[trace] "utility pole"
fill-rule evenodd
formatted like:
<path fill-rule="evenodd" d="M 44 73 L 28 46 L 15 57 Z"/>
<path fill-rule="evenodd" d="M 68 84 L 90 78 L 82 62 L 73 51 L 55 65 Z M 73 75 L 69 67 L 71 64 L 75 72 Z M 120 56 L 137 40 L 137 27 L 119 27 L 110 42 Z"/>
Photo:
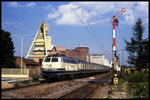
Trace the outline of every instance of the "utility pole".
<path fill-rule="evenodd" d="M 21 39 L 21 76 L 22 74 L 23 62 L 23 40 L 24 36 L 30 36 L 30 34 L 26 35 L 14 35 L 14 37 L 20 37 Z"/>
<path fill-rule="evenodd" d="M 127 49 L 122 49 L 122 67 L 124 64 L 124 50 L 125 50 Z"/>
<path fill-rule="evenodd" d="M 121 8 L 123 9 L 115 16 L 114 17 L 111 21 L 113 24 L 113 54 L 114 68 L 114 84 L 117 84 L 118 82 L 117 77 L 116 79 L 117 75 L 116 70 L 117 72 L 116 67 L 116 47 L 115 42 L 116 44 L 115 33 L 115 24 L 119 22 L 118 21 L 117 18 L 124 12 L 126 11 L 125 8 Z"/>

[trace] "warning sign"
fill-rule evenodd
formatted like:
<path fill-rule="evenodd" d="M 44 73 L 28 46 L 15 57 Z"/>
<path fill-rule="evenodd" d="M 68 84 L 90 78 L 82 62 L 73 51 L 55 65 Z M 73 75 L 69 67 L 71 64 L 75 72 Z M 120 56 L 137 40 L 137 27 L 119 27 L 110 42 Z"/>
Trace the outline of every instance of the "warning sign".
<path fill-rule="evenodd" d="M 117 85 L 115 84 L 118 84 L 118 81 L 117 74 L 114 74 L 113 83 L 113 84 Z"/>

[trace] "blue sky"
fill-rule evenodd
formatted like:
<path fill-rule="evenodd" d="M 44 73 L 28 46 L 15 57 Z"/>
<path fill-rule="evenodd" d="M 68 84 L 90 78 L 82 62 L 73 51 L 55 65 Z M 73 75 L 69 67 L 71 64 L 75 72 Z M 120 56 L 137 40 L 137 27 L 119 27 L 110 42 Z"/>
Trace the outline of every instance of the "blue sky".
<path fill-rule="evenodd" d="M 14 2 L 1 2 L 1 6 L 2 8 L 1 13 L 1 17 L 2 29 L 11 32 L 11 36 L 14 43 L 15 49 L 15 56 L 20 56 L 20 51 L 21 41 L 19 37 L 14 37 L 14 35 L 19 35 L 24 36 L 24 49 L 23 54 L 25 58 L 32 42 L 41 22 L 44 21 L 49 25 L 49 30 L 51 31 L 47 34 L 52 37 L 52 45 L 59 46 L 64 46 L 68 49 L 73 49 L 80 45 L 89 47 L 89 54 L 105 54 L 105 58 L 111 61 L 112 57 L 112 24 L 110 21 L 113 16 L 117 15 L 122 8 L 124 8 L 127 10 L 123 14 L 118 17 L 119 25 L 116 29 L 116 46 L 117 54 L 120 54 L 121 60 L 120 62 L 122 63 L 122 50 L 125 46 L 124 38 L 129 41 L 132 34 L 132 28 L 138 17 L 142 18 L 143 24 L 145 28 L 144 35 L 143 33 L 143 38 L 148 38 L 149 31 L 148 30 L 148 25 L 149 21 L 148 16 L 148 2 L 90 2 L 69 2 L 70 7 L 67 2 L 31 2 L 18 2 L 12 1 Z M 124 58 L 126 61 L 128 56 L 127 52 L 124 52 Z M 76 13 L 76 15 L 71 8 L 72 7 Z M 32 36 L 25 36 L 29 34 Z"/>

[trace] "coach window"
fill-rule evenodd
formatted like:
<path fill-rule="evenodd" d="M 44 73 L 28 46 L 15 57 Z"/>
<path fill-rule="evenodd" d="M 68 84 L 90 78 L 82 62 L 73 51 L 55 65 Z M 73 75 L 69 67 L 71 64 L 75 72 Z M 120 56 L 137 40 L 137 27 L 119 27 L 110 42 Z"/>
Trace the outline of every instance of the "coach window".
<path fill-rule="evenodd" d="M 66 62 L 66 59 L 63 59 L 63 62 Z"/>
<path fill-rule="evenodd" d="M 52 58 L 52 62 L 58 62 L 58 58 Z"/>

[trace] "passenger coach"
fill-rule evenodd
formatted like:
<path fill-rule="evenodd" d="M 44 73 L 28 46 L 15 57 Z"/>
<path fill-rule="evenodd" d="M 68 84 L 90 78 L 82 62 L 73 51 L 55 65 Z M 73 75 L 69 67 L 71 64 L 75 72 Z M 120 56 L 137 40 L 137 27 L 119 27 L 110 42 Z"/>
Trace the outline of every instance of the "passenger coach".
<path fill-rule="evenodd" d="M 75 75 L 79 75 L 91 73 L 106 72 L 110 70 L 108 66 L 106 66 L 98 64 L 88 62 L 84 61 L 77 60 L 72 58 L 63 56 L 55 55 L 50 55 L 52 56 L 48 56 L 45 58 L 44 59 L 42 63 L 42 75 L 45 79 L 49 79 L 55 77 L 67 77 L 65 76 L 69 77 Z"/>

